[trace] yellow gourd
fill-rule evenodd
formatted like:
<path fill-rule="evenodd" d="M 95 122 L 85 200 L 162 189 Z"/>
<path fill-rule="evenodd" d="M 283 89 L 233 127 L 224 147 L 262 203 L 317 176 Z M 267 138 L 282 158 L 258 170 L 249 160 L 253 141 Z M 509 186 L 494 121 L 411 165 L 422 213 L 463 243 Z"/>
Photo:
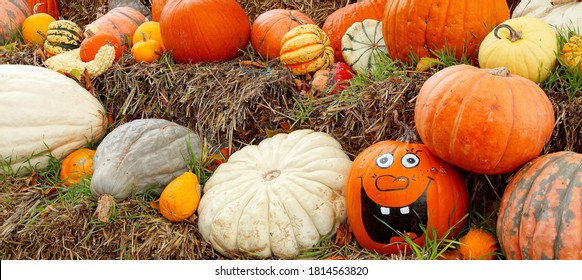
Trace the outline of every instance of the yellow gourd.
<path fill-rule="evenodd" d="M 560 56 L 561 61 L 569 67 L 573 69 L 578 69 L 578 71 L 582 71 L 582 35 L 572 35 L 569 40 L 562 48 L 562 53 Z"/>
<path fill-rule="evenodd" d="M 185 220 L 192 216 L 197 209 L 200 199 L 200 186 L 197 177 L 194 173 L 187 171 L 170 182 L 164 189 L 161 194 L 159 201 L 159 211 L 165 218 L 173 222 L 180 222 Z"/>
<path fill-rule="evenodd" d="M 334 63 L 334 51 L 330 44 L 330 38 L 316 24 L 304 24 L 296 27 L 287 32 L 283 37 L 281 41 L 280 62 L 288 68 L 296 75 L 303 75 L 325 68 Z"/>
<path fill-rule="evenodd" d="M 22 28 L 22 34 L 25 44 L 32 44 L 41 45 L 44 43 L 47 33 L 49 24 L 57 20 L 50 15 L 46 13 L 38 13 L 37 8 L 45 3 L 37 3 L 34 7 L 34 14 L 26 18 L 23 23 Z"/>

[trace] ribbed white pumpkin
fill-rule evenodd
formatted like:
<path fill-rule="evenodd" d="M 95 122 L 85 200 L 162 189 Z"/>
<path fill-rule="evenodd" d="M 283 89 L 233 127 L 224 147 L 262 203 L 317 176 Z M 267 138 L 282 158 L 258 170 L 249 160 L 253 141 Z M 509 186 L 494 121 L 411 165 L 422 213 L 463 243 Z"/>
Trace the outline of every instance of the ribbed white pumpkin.
<path fill-rule="evenodd" d="M 338 226 L 346 221 L 344 190 L 351 161 L 342 149 L 338 141 L 326 133 L 309 130 L 299 130 L 286 134 L 278 134 L 261 142 L 257 145 L 249 145 L 232 154 L 226 163 L 220 165 L 206 183 L 198 210 L 198 220 L 199 230 L 203 237 L 211 243 L 214 249 L 226 256 L 247 255 L 257 258 L 275 256 L 282 258 L 292 258 L 298 255 L 300 250 L 314 246 L 321 237 L 334 235 Z"/>
<path fill-rule="evenodd" d="M 93 196 L 98 198 L 105 194 L 110 195 L 118 201 L 125 199 L 134 194 L 141 194 L 147 191 L 160 193 L 169 182 L 188 170 L 188 164 L 190 160 L 189 149 L 199 158 L 201 153 L 201 143 L 199 137 L 187 128 L 167 120 L 159 119 L 137 119 L 119 126 L 109 133 L 97 147 L 93 160 L 93 174 L 90 187 Z"/>
<path fill-rule="evenodd" d="M 382 32 L 382 22 L 377 20 L 367 19 L 360 22 L 355 22 L 348 28 L 342 39 L 342 55 L 347 64 L 355 71 L 361 74 L 364 74 L 376 68 L 378 56 L 382 55 L 388 55 Z"/>
<path fill-rule="evenodd" d="M 105 135 L 107 128 L 107 119 L 104 107 L 93 95 L 75 81 L 59 73 L 43 67 L 26 65 L 11 65 L 5 64 L 0 66 L 0 174 L 25 174 L 31 171 L 30 167 L 43 168 L 47 166 L 50 155 L 60 160 L 73 151 L 84 146 L 89 142 L 96 143 Z"/>
<path fill-rule="evenodd" d="M 564 31 L 567 30 L 572 30 L 582 32 L 582 2 L 573 1 L 569 3 L 552 5 L 550 0 L 522 0 L 515 8 L 512 14 L 512 18 L 522 17 L 523 16 L 534 17 L 542 20 L 558 30 Z"/>

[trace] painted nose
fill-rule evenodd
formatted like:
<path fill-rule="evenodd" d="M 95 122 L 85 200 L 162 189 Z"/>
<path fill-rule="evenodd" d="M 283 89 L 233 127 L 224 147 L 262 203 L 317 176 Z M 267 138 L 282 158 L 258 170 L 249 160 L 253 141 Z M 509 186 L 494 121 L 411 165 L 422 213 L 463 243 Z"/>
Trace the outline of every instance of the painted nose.
<path fill-rule="evenodd" d="M 403 190 L 407 188 L 409 184 L 409 180 L 407 177 L 403 176 L 396 177 L 389 175 L 383 175 L 385 176 L 381 176 L 377 177 L 375 182 L 376 184 L 376 188 L 380 191 L 394 191 Z"/>

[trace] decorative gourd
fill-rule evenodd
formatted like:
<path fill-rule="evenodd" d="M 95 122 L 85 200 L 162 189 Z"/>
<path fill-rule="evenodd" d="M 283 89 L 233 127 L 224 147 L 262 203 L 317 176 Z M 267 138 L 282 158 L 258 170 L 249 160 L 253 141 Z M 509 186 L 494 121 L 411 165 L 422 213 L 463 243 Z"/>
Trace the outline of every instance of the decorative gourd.
<path fill-rule="evenodd" d="M 132 39 L 132 46 L 143 40 L 143 34 L 145 34 L 146 38 L 154 40 L 160 43 L 164 51 L 166 50 L 163 44 L 163 41 L 161 37 L 160 24 L 159 22 L 151 21 L 146 21 L 139 26 L 134 33 Z"/>
<path fill-rule="evenodd" d="M 92 166 L 93 162 L 93 157 L 96 151 L 86 148 L 82 148 L 72 152 L 64 158 L 61 164 L 61 169 L 59 177 L 67 186 L 71 186 L 92 175 L 93 174 L 93 170 Z"/>
<path fill-rule="evenodd" d="M 233 153 L 226 162 L 219 166 L 205 184 L 203 193 L 198 210 L 198 223 L 200 234 L 220 253 L 228 256 L 245 255 L 257 258 L 267 258 L 273 256 L 284 258 L 292 258 L 298 255 L 300 250 L 312 247 L 322 238 L 334 235 L 340 224 L 346 221 L 345 204 L 343 193 L 351 161 L 342 148 L 339 142 L 328 134 L 309 130 L 297 130 L 288 134 L 280 133 L 262 141 L 257 145 L 248 145 Z"/>
<path fill-rule="evenodd" d="M 38 8 L 38 13 L 44 13 L 49 15 L 55 19 L 59 19 L 59 9 L 58 0 L 26 0 L 27 4 L 31 11 L 33 11 L 36 5 Z"/>
<path fill-rule="evenodd" d="M 251 43 L 253 47 L 263 58 L 274 59 L 280 56 L 281 40 L 285 34 L 293 28 L 300 25 L 307 24 L 314 24 L 313 20 L 301 12 L 297 10 L 277 9 L 273 9 L 260 14 L 253 23 L 251 29 Z"/>
<path fill-rule="evenodd" d="M 510 73 L 522 76 L 537 83 L 542 83 L 547 79 L 554 68 L 557 60 L 556 55 L 558 51 L 556 32 L 546 23 L 539 19 L 527 17 L 521 17 L 508 20 L 499 25 L 491 32 L 483 40 L 479 49 L 478 59 L 480 68 L 487 68 L 506 67 Z"/>
<path fill-rule="evenodd" d="M 517 75 L 509 74 L 505 68 L 481 69 L 468 65 L 454 65 L 441 70 L 426 80 L 420 90 L 416 100 L 414 119 L 419 135 L 423 142 L 434 154 L 451 164 L 476 173 L 485 174 L 500 174 L 513 171 L 540 154 L 545 144 L 550 140 L 554 123 L 554 112 L 552 104 L 544 92 L 536 83 Z"/>
<path fill-rule="evenodd" d="M 200 186 L 196 175 L 190 171 L 187 171 L 173 180 L 165 187 L 160 196 L 159 201 L 159 211 L 165 218 L 173 222 L 181 222 L 192 216 L 198 207 L 201 194 Z"/>
<path fill-rule="evenodd" d="M 22 25 L 26 18 L 32 14 L 30 9 L 27 4 L 25 0 L 17 0 L 13 1 L 3 1 L 0 5 L 0 46 L 16 41 L 19 37 Z"/>
<path fill-rule="evenodd" d="M 22 35 L 25 43 L 30 44 L 43 45 L 48 29 L 50 23 L 56 20 L 55 18 L 50 15 L 46 13 L 42 13 L 38 12 L 38 6 L 42 4 L 41 2 L 35 6 L 33 11 L 33 15 L 26 18 L 22 25 Z"/>
<path fill-rule="evenodd" d="M 354 23 L 346 32 L 342 39 L 342 55 L 347 64 L 355 71 L 360 74 L 366 74 L 367 72 L 375 70 L 377 62 L 381 55 L 389 56 L 383 39 L 382 26 L 382 21 L 367 19 L 363 21 Z"/>
<path fill-rule="evenodd" d="M 317 95 L 321 93 L 326 93 L 327 95 L 331 95 L 336 94 L 347 88 L 350 84 L 353 77 L 353 73 L 351 68 L 346 64 L 342 62 L 336 62 L 329 67 L 329 69 L 321 69 L 315 72 L 310 83 L 310 90 Z"/>
<path fill-rule="evenodd" d="M 80 53 L 79 53 L 81 61 L 85 62 L 89 62 L 95 59 L 96 55 L 103 45 L 109 45 L 114 48 L 115 52 L 114 62 L 119 60 L 123 52 L 123 48 L 122 44 L 118 39 L 118 38 L 110 33 L 102 32 L 93 35 L 90 31 L 91 35 L 85 38 L 81 43 L 80 48 Z"/>
<path fill-rule="evenodd" d="M 567 1 L 567 3 L 553 5 L 547 0 L 522 0 L 513 11 L 512 16 L 514 18 L 526 16 L 540 19 L 547 23 L 558 31 L 565 31 L 570 30 L 582 32 L 582 2 L 578 1 Z"/>
<path fill-rule="evenodd" d="M 1 64 L 0 69 L 0 123 L 0 134 L 3 138 L 0 142 L 0 169 L 0 174 L 8 173 L 24 174 L 30 171 L 30 167 L 43 168 L 47 166 L 50 155 L 59 160 L 63 159 L 73 151 L 83 147 L 89 142 L 96 143 L 105 135 L 107 128 L 107 119 L 104 107 L 95 97 L 75 81 L 63 75 L 49 69 L 37 66 Z"/>
<path fill-rule="evenodd" d="M 330 44 L 334 51 L 334 60 L 340 62 L 345 62 L 342 52 L 342 39 L 347 30 L 356 22 L 361 22 L 367 19 L 382 20 L 387 0 L 366 0 L 350 4 L 342 8 L 340 8 L 327 16 L 322 26 L 322 30 L 327 34 L 330 39 Z"/>
<path fill-rule="evenodd" d="M 490 232 L 484 229 L 480 228 L 470 228 L 468 232 L 459 239 L 459 246 L 458 250 L 462 258 L 466 260 L 492 260 L 496 257 L 498 249 L 498 242 L 496 236 Z"/>
<path fill-rule="evenodd" d="M 129 50 L 133 35 L 138 26 L 146 21 L 146 17 L 139 11 L 130 7 L 124 6 L 122 7 L 117 7 L 108 11 L 106 14 L 96 19 L 96 20 L 85 26 L 85 37 L 91 37 L 90 33 L 97 34 L 101 32 L 109 33 L 113 35 L 124 45 L 124 49 Z"/>
<path fill-rule="evenodd" d="M 334 63 L 334 55 L 333 50 L 330 45 L 329 39 L 325 33 L 316 24 L 306 24 L 297 26 L 293 28 L 282 37 L 281 42 L 280 62 L 291 71 L 294 75 L 304 75 L 318 70 L 327 68 Z"/>
<path fill-rule="evenodd" d="M 531 161 L 522 167 L 513 177 L 507 186 L 502 197 L 497 222 L 497 236 L 502 250 L 507 259 L 513 260 L 530 259 L 536 260 L 543 259 L 565 259 L 578 260 L 582 259 L 582 194 L 582 185 L 580 179 L 582 175 L 582 155 L 574 152 L 563 151 L 543 155 Z"/>
<path fill-rule="evenodd" d="M 44 63 L 49 69 L 62 73 L 71 75 L 80 80 L 81 76 L 85 73 L 85 69 L 91 79 L 104 73 L 112 67 L 115 58 L 116 52 L 114 47 L 110 45 L 103 45 L 98 51 L 94 59 L 88 62 L 82 62 L 80 55 L 80 48 L 78 48 L 59 54 L 53 56 L 45 60 Z"/>
<path fill-rule="evenodd" d="M 199 159 L 201 152 L 201 145 L 200 138 L 186 127 L 177 124 L 163 119 L 137 119 L 119 126 L 109 133 L 98 146 L 93 161 L 93 175 L 90 188 L 94 197 L 99 198 L 101 205 L 123 200 L 134 194 L 141 194 L 146 192 L 161 193 L 165 186 L 178 176 L 187 171 L 190 160 L 190 152 Z M 107 221 L 109 207 L 105 206 L 103 208 L 98 206 L 97 213 L 100 221 Z"/>
<path fill-rule="evenodd" d="M 348 219 L 353 234 L 360 246 L 369 250 L 384 254 L 412 254 L 402 235 L 408 236 L 414 243 L 423 246 L 426 238 L 425 232 L 430 234 L 429 238 L 434 239 L 443 238 L 446 232 L 452 230 L 448 238 L 456 236 L 465 223 L 464 217 L 468 212 L 468 194 L 463 177 L 456 169 L 435 156 L 422 144 L 388 140 L 373 144 L 362 151 L 354 160 L 348 175 L 345 194 Z"/>
<path fill-rule="evenodd" d="M 578 71 L 582 71 L 582 35 L 572 35 L 569 39 L 569 41 L 563 45 L 562 49 L 562 53 L 560 54 L 560 58 L 562 62 L 572 69 L 578 69 Z"/>
<path fill-rule="evenodd" d="M 44 52 L 47 57 L 50 57 L 54 55 L 63 53 L 80 47 L 83 37 L 83 31 L 77 24 L 69 20 L 57 20 L 52 22 L 48 25 L 47 36 L 44 42 Z"/>
<path fill-rule="evenodd" d="M 154 62 L 160 59 L 164 51 L 162 45 L 158 41 L 151 39 L 147 39 L 145 33 L 142 33 L 142 40 L 133 45 L 131 51 L 136 62 L 142 62 L 149 63 Z"/>
<path fill-rule="evenodd" d="M 159 22 L 161 15 L 162 12 L 164 7 L 168 1 L 169 0 L 153 0 L 151 1 L 152 17 L 152 21 Z"/>
<path fill-rule="evenodd" d="M 171 54 L 175 61 L 182 63 L 191 63 L 206 62 L 230 60 L 240 55 L 240 51 L 246 48 L 250 39 L 250 24 L 247 14 L 240 4 L 234 0 L 191 0 L 189 1 L 170 1 L 165 5 L 159 21 L 163 43 L 167 50 L 171 50 Z"/>
<path fill-rule="evenodd" d="M 490 0 L 486 1 L 460 0 L 433 1 L 429 4 L 425 1 L 403 0 L 387 1 L 384 12 L 383 23 L 383 34 L 387 49 L 392 59 L 407 62 L 413 57 L 436 57 L 435 52 L 443 51 L 459 59 L 463 57 L 477 65 L 477 53 L 481 42 L 493 27 L 510 18 L 509 10 L 506 0 Z"/>

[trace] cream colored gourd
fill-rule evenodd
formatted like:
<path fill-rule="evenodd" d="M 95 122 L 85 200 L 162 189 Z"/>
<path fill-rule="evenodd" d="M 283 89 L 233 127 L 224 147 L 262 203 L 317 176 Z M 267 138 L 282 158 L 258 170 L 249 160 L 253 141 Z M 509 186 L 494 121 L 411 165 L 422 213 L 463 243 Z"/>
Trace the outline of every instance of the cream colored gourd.
<path fill-rule="evenodd" d="M 287 134 L 278 134 L 262 141 L 257 145 L 249 145 L 232 154 L 226 163 L 220 165 L 206 183 L 198 210 L 198 222 L 200 234 L 219 252 L 227 256 L 246 255 L 259 258 L 266 258 L 274 255 L 281 258 L 292 258 L 298 255 L 300 250 L 314 246 L 322 236 L 332 236 L 340 224 L 345 222 L 347 218 L 345 207 L 344 189 L 351 162 L 338 141 L 326 133 L 309 130 L 298 130 Z"/>
<path fill-rule="evenodd" d="M 59 73 L 43 67 L 26 65 L 16 65 L 2 64 L 0 70 L 0 174 L 25 174 L 29 172 L 31 167 L 41 168 L 46 167 L 51 155 L 60 161 L 73 151 L 83 147 L 89 142 L 96 143 L 103 138 L 107 129 L 107 119 L 104 107 L 93 95 L 75 81 Z"/>
<path fill-rule="evenodd" d="M 540 19 L 529 17 L 520 17 L 507 20 L 496 27 L 488 34 L 481 43 L 478 56 L 479 66 L 482 68 L 491 68 L 504 67 L 508 69 L 510 73 L 519 75 L 537 83 L 543 82 L 547 79 L 557 63 L 557 59 L 556 55 L 558 52 L 556 33 L 549 25 Z"/>
<path fill-rule="evenodd" d="M 566 2 L 564 3 L 555 3 L 553 6 L 550 0 L 522 0 L 515 8 L 512 14 L 512 18 L 522 17 L 523 16 L 534 17 L 542 20 L 556 29 L 561 31 L 572 30 L 576 30 L 582 33 L 582 2 L 578 1 L 553 1 L 556 2 Z"/>
<path fill-rule="evenodd" d="M 382 26 L 382 22 L 377 20 L 367 19 L 361 22 L 356 22 L 349 27 L 343 37 L 341 42 L 343 58 L 350 67 L 355 71 L 361 74 L 366 74 L 368 71 L 375 70 L 377 62 L 381 55 L 388 55 L 385 43 L 383 37 Z"/>

